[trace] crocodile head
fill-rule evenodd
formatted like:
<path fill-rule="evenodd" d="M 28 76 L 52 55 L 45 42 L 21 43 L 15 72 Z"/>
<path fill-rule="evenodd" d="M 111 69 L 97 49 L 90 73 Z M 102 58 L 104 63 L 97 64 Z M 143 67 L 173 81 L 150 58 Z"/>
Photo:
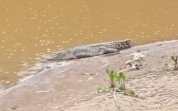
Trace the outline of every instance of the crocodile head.
<path fill-rule="evenodd" d="M 116 43 L 116 47 L 118 50 L 130 48 L 132 45 L 131 41 L 129 40 L 124 40 L 126 41 Z"/>

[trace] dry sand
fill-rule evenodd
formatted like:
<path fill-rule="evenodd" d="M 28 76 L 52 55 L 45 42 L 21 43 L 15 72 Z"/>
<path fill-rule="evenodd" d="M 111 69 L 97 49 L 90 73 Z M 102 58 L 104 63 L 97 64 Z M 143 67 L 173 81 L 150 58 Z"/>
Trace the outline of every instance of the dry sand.
<path fill-rule="evenodd" d="M 117 96 L 120 108 L 120 111 L 178 111 L 178 71 L 172 71 L 173 62 L 169 59 L 173 55 L 178 55 L 178 41 L 168 41 L 166 42 L 162 42 L 149 44 L 140 46 L 136 46 L 132 48 L 125 50 L 119 52 L 121 53 L 110 55 L 106 55 L 89 58 L 82 59 L 78 60 L 73 60 L 64 62 L 48 63 L 41 63 L 43 67 L 43 71 L 23 81 L 17 85 L 0 92 L 0 111 L 117 111 L 112 93 L 108 93 L 96 94 L 96 89 L 100 86 L 105 86 L 108 84 L 104 81 L 108 79 L 105 70 L 107 66 L 116 71 L 124 71 L 127 75 L 128 78 L 126 84 L 126 88 L 134 88 L 138 93 L 138 97 L 132 97 L 117 93 Z M 127 68 L 126 63 L 136 64 L 139 65 L 140 70 L 136 70 L 133 66 Z M 167 67 L 164 66 L 168 63 Z"/>

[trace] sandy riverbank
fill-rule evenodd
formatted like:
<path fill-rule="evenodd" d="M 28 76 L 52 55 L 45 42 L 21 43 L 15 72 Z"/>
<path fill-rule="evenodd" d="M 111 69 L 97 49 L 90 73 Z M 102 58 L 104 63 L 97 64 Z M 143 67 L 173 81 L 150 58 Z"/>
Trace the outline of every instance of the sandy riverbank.
<path fill-rule="evenodd" d="M 138 93 L 138 98 L 136 98 L 120 94 L 116 94 L 119 99 L 119 104 L 122 111 L 178 111 L 178 71 L 173 71 L 172 68 L 173 62 L 169 58 L 173 55 L 178 55 L 178 41 L 168 41 L 166 42 L 161 42 L 144 45 L 140 46 L 136 46 L 126 50 L 122 50 L 119 54 L 107 55 L 88 58 L 77 60 L 73 60 L 65 62 L 51 63 L 43 63 L 44 67 L 42 71 L 32 77 L 27 79 L 15 86 L 5 90 L 0 93 L 0 111 L 116 111 L 116 109 L 112 94 L 108 93 L 100 94 L 96 94 L 96 89 L 100 86 L 106 86 L 105 80 L 108 79 L 106 75 L 105 70 L 107 66 L 117 71 L 123 70 L 127 74 L 128 78 L 126 85 L 129 88 L 134 88 Z M 126 67 L 126 62 L 131 62 L 139 65 L 140 70 L 137 70 L 132 67 Z M 165 64 L 169 64 L 167 68 L 165 68 Z"/>

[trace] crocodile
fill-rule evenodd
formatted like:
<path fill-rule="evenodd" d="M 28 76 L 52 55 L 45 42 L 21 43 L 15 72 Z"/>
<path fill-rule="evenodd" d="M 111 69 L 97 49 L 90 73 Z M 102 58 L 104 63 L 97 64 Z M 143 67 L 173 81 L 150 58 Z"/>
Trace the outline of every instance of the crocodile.
<path fill-rule="evenodd" d="M 109 42 L 94 44 L 87 45 L 81 46 L 79 46 L 72 48 L 62 51 L 61 51 L 54 56 L 54 57 L 47 59 L 49 61 L 56 61 L 63 60 L 76 59 L 90 57 L 97 56 L 105 54 L 120 52 L 118 51 L 121 50 L 129 48 L 132 46 L 131 40 L 127 39 L 126 40 L 118 41 Z"/>

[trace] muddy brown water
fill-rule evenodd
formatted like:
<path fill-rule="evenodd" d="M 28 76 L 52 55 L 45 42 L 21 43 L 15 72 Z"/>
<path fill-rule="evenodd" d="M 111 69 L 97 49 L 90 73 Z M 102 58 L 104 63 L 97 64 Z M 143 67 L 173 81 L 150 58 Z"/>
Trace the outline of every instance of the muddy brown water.
<path fill-rule="evenodd" d="M 165 40 L 176 39 L 178 38 L 178 0 L 106 0 L 0 0 L 0 84 L 3 86 L 9 86 L 17 82 L 20 77 L 18 74 L 19 71 L 27 69 L 31 65 L 36 62 L 35 58 L 47 53 L 49 54 L 55 50 L 64 49 L 80 45 L 107 41 L 120 40 L 128 38 L 135 42 L 136 45 Z"/>

